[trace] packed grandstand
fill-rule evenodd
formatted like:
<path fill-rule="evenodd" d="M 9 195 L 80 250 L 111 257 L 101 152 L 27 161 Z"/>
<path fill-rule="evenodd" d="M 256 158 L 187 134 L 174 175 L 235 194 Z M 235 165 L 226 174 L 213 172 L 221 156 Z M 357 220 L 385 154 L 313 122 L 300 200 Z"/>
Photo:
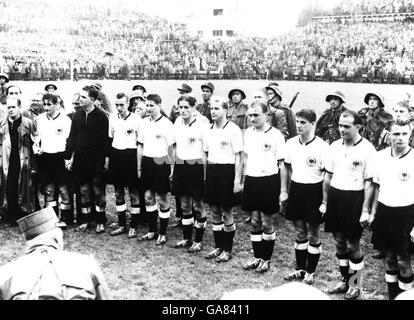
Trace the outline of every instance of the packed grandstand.
<path fill-rule="evenodd" d="M 2 19 L 0 26 L 0 68 L 12 79 L 37 80 L 62 80 L 71 78 L 71 72 L 75 80 L 84 78 L 95 79 L 198 79 L 202 78 L 221 79 L 270 79 L 405 83 L 414 83 L 414 0 L 374 0 L 344 1 L 328 11 L 315 7 L 308 7 L 302 12 L 295 30 L 287 34 L 271 38 L 252 37 L 239 34 L 229 40 L 206 40 L 192 35 L 188 32 L 185 24 L 147 15 L 139 12 L 139 8 L 118 4 L 114 6 L 89 3 L 77 5 L 65 0 L 66 8 L 57 8 L 49 2 L 21 0 L 0 0 Z M 45 28 L 45 18 L 49 22 Z"/>

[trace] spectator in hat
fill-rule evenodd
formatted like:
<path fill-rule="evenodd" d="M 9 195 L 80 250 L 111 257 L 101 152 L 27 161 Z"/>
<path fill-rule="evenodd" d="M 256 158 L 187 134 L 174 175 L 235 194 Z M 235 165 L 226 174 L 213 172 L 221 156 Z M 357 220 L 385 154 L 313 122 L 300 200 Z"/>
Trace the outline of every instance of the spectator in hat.
<path fill-rule="evenodd" d="M 136 109 L 146 110 L 145 101 L 145 97 L 138 91 L 140 90 L 134 90 L 130 95 L 129 100 L 129 104 L 128 111 L 134 113 L 138 112 L 139 110 Z M 142 105 L 141 109 L 140 107 L 139 109 L 139 105 Z M 144 119 L 143 115 L 140 115 L 142 119 L 143 117 Z"/>
<path fill-rule="evenodd" d="M 24 234 L 26 241 L 26 250 L 23 256 L 5 265 L 0 268 L 0 300 L 104 300 L 110 298 L 105 279 L 101 270 L 94 258 L 81 254 L 64 251 L 63 232 L 57 225 L 58 219 L 52 208 L 46 208 L 30 215 L 18 221 L 20 231 Z"/>
<path fill-rule="evenodd" d="M 0 73 L 0 102 L 1 104 L 5 104 L 6 103 L 7 89 L 6 85 L 9 81 L 9 80 L 8 76 L 4 73 Z"/>
<path fill-rule="evenodd" d="M 57 90 L 57 86 L 53 84 L 49 83 L 51 84 L 47 84 L 44 89 L 47 93 L 51 93 L 51 94 L 55 92 Z"/>
<path fill-rule="evenodd" d="M 342 91 L 336 90 L 326 95 L 326 102 L 330 103 L 330 108 L 324 111 L 324 112 L 318 120 L 316 124 L 315 134 L 322 139 L 330 144 L 340 138 L 339 125 L 338 126 L 340 116 L 346 109 L 343 105 L 345 102 L 345 96 Z"/>
<path fill-rule="evenodd" d="M 286 138 L 291 138 L 297 135 L 296 122 L 295 117 L 291 109 L 287 106 L 282 104 L 282 92 L 279 87 L 279 86 L 273 83 L 271 86 L 266 87 L 267 92 L 268 96 L 268 105 L 270 109 L 270 112 L 275 112 L 275 110 L 281 110 L 284 112 L 287 123 L 288 131 L 288 137 Z"/>
<path fill-rule="evenodd" d="M 249 107 L 242 101 L 247 98 L 245 94 L 240 88 L 236 88 L 229 91 L 228 95 L 229 101 L 229 105 L 226 117 L 227 117 L 227 120 L 231 121 L 237 125 L 241 130 L 247 129 L 248 125 L 248 118 L 246 114 Z"/>
<path fill-rule="evenodd" d="M 203 102 L 204 103 L 201 103 L 196 106 L 196 110 L 198 111 L 210 121 L 210 124 L 212 121 L 210 107 L 211 107 L 210 100 L 211 97 L 214 92 L 215 88 L 213 84 L 210 81 L 202 85 L 201 86 Z"/>
<path fill-rule="evenodd" d="M 33 154 L 32 146 L 33 144 L 31 136 L 35 134 L 35 127 L 32 121 L 21 114 L 21 99 L 13 97 L 8 97 L 6 101 L 8 113 L 8 116 L 0 121 L 0 171 L 2 183 L 0 190 L 0 196 L 3 201 L 2 206 L 6 206 L 7 218 L 11 223 L 15 223 L 21 217 L 29 214 L 35 211 L 35 199 L 36 195 L 33 186 L 32 176 L 36 171 L 36 165 Z"/>
<path fill-rule="evenodd" d="M 136 91 L 136 90 L 143 96 L 145 96 L 146 90 L 146 88 L 144 86 L 140 85 L 134 85 L 132 89 L 132 91 Z"/>
<path fill-rule="evenodd" d="M 96 88 L 96 90 L 100 91 L 102 90 L 102 86 L 99 82 L 95 82 L 90 85 L 95 88 Z"/>
<path fill-rule="evenodd" d="M 359 114 L 363 120 L 363 124 L 360 130 L 361 136 L 367 139 L 373 144 L 377 151 L 385 148 L 389 146 L 390 142 L 388 131 L 386 130 L 389 124 L 393 119 L 392 115 L 384 110 L 384 98 L 380 93 L 376 92 L 372 92 L 365 95 L 364 102 L 369 106 L 366 108 L 362 108 L 359 112 Z"/>
<path fill-rule="evenodd" d="M 175 121 L 178 117 L 180 114 L 180 110 L 177 102 L 177 105 L 174 105 L 172 106 L 169 118 L 172 123 L 175 123 Z M 179 94 L 179 98 L 192 92 L 192 88 L 186 84 L 182 84 L 179 88 L 177 88 Z"/>

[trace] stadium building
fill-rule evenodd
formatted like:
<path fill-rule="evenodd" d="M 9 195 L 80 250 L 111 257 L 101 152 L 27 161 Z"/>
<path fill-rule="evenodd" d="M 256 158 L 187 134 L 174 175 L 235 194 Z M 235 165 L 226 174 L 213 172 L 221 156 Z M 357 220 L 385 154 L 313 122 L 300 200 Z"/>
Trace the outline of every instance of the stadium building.
<path fill-rule="evenodd" d="M 189 6 L 191 11 L 187 17 L 186 21 L 189 31 L 194 35 L 196 35 L 204 39 L 226 39 L 235 37 L 239 30 L 239 0 L 228 0 L 224 1 L 216 0 L 201 2 L 198 1 L 193 3 L 189 2 Z"/>

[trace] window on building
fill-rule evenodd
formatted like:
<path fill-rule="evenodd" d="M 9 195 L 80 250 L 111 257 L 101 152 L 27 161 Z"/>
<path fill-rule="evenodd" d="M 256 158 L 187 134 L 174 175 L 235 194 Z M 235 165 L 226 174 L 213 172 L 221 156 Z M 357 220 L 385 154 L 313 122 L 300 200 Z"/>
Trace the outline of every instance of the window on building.
<path fill-rule="evenodd" d="M 213 30 L 213 36 L 222 36 L 223 34 L 223 30 Z"/>
<path fill-rule="evenodd" d="M 213 9 L 213 15 L 215 16 L 219 16 L 223 15 L 223 9 Z"/>
<path fill-rule="evenodd" d="M 234 31 L 232 30 L 227 30 L 226 33 L 227 36 L 232 37 L 234 36 Z"/>

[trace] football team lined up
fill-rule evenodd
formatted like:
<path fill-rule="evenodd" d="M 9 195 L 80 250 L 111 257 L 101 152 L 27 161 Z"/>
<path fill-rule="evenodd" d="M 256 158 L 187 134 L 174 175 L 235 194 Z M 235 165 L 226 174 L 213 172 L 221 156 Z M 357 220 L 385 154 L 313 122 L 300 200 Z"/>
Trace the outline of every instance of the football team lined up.
<path fill-rule="evenodd" d="M 257 91 L 251 104 L 244 103 L 246 95 L 241 88 L 231 89 L 227 99 L 214 95 L 215 87 L 209 82 L 201 85 L 203 102 L 198 104 L 190 86 L 183 84 L 178 88 L 179 98 L 169 117 L 161 110 L 162 98 L 156 93 L 148 94 L 143 86 L 134 86 L 132 94 L 116 93 L 114 113 L 99 83 L 86 86 L 72 99 L 75 112 L 66 115 L 55 85 L 49 85 L 33 99 L 30 108 L 22 111 L 20 87 L 9 85 L 5 93 L 5 106 L 0 123 L 0 161 L 3 220 L 14 224 L 18 218 L 40 209 L 39 195 L 44 196 L 44 205 L 53 207 L 63 228 L 75 223 L 74 207 L 76 207 L 77 232 L 87 230 L 95 219 L 98 234 L 106 231 L 106 184 L 114 184 L 118 222 L 111 226 L 111 236 L 126 235 L 129 239 L 138 237 L 137 227 L 145 211 L 149 231 L 140 240 L 154 240 L 157 246 L 165 245 L 171 211 L 169 195 L 174 195 L 177 215 L 181 220 L 183 238 L 174 245 L 194 253 L 203 250 L 203 237 L 207 221 L 211 219 L 215 248 L 205 258 L 225 263 L 231 259 L 236 227 L 232 210 L 236 203 L 235 194 L 242 192 L 241 208 L 249 213 L 250 235 L 254 257 L 242 267 L 262 274 L 269 270 L 276 237 L 273 215 L 279 213 L 294 224 L 296 269 L 285 276 L 285 280 L 301 280 L 307 284 L 312 285 L 322 249 L 320 235 L 321 225 L 325 223 L 325 230 L 333 235 L 342 280 L 329 293 L 345 293 L 345 299 L 357 299 L 361 293 L 361 284 L 357 280 L 364 266 L 364 258 L 359 244 L 364 227 L 372 226 L 372 243 L 384 258 L 390 299 L 414 286 L 410 261 L 414 222 L 414 154 L 411 150 L 412 141 L 411 106 L 407 100 L 392 106 L 393 115 L 384 110 L 384 99 L 380 93 L 368 92 L 364 100 L 367 106 L 357 113 L 344 107 L 346 96 L 337 89 L 326 96 L 329 107 L 318 120 L 314 109 L 303 109 L 294 114 L 289 106 L 282 102 L 282 91 L 277 83 L 271 82 L 267 87 Z M 132 205 L 127 209 L 125 193 L 127 188 Z M 7 83 L 8 77 L 1 73 L 0 82 Z M 127 228 L 127 211 L 130 215 L 130 224 Z"/>

